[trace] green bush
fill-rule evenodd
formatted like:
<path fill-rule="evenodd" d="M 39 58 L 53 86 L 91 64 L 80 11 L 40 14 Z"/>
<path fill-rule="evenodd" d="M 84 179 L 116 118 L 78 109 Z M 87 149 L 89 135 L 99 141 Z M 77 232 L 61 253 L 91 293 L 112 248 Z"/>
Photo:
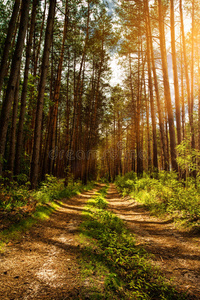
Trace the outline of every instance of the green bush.
<path fill-rule="evenodd" d="M 123 176 L 117 176 L 116 179 L 115 183 L 116 183 L 123 195 L 124 196 L 130 193 L 135 185 L 137 180 L 137 176 L 135 172 L 131 172 L 127 173 Z"/>
<path fill-rule="evenodd" d="M 151 178 L 145 173 L 143 178 L 137 178 L 134 173 L 129 173 L 124 176 L 119 176 L 115 182 L 120 192 L 123 196 L 130 195 L 143 204 L 155 213 L 168 213 L 173 214 L 175 213 L 183 218 L 187 219 L 189 221 L 200 221 L 200 198 L 199 189 L 197 184 L 193 178 L 188 178 L 186 187 L 183 182 L 178 180 L 176 172 L 170 172 L 162 171 L 158 174 L 157 179 Z"/>
<path fill-rule="evenodd" d="M 8 211 L 13 209 L 19 207 L 26 205 L 30 201 L 42 204 L 45 204 L 54 200 L 58 200 L 64 198 L 68 198 L 79 193 L 83 190 L 87 190 L 93 188 L 94 183 L 90 182 L 86 187 L 79 182 L 73 183 L 71 181 L 67 188 L 64 184 L 64 179 L 59 179 L 51 175 L 47 175 L 45 181 L 41 183 L 37 190 L 30 191 L 28 187 L 30 182 L 28 182 L 24 185 L 19 186 L 16 182 L 9 186 L 3 185 L 1 189 L 0 196 L 0 207 Z M 26 175 L 22 174 L 20 177 L 21 180 L 25 180 Z"/>

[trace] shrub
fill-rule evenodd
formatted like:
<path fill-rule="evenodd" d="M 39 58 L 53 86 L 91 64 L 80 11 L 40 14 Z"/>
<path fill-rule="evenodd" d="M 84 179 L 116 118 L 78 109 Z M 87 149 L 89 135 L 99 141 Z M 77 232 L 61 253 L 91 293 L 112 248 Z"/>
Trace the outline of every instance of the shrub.
<path fill-rule="evenodd" d="M 146 174 L 144 174 L 144 177 L 140 179 L 134 176 L 133 177 L 133 173 L 129 173 L 124 176 L 118 177 L 116 181 L 116 185 L 123 196 L 130 195 L 136 199 L 137 201 L 141 202 L 145 205 L 151 210 L 156 213 L 171 213 L 169 214 L 177 213 L 179 210 L 181 218 L 186 218 L 190 221 L 194 220 L 199 222 L 200 216 L 200 196 L 198 190 L 198 185 L 195 189 L 195 183 L 194 179 L 188 178 L 187 182 L 187 186 L 177 179 L 177 175 L 175 172 L 171 172 L 161 171 L 158 175 L 157 179 L 151 178 Z"/>

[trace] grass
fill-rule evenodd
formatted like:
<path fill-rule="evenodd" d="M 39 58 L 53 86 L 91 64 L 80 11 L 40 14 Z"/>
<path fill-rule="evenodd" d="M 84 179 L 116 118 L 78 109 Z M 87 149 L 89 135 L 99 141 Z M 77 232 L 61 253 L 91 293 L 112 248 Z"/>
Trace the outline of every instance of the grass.
<path fill-rule="evenodd" d="M 107 202 L 105 198 L 107 187 L 104 187 L 87 203 L 85 215 L 85 220 L 81 226 L 81 240 L 84 247 L 82 254 L 81 260 L 80 260 L 83 272 L 83 280 L 86 280 L 88 283 L 82 295 L 83 299 L 132 299 L 136 300 L 140 299 L 151 300 L 167 299 L 170 300 L 179 299 L 181 300 L 186 299 L 184 295 L 177 292 L 170 282 L 164 279 L 158 269 L 151 266 L 147 253 L 142 249 L 136 246 L 134 238 L 131 234 L 125 227 L 123 221 L 114 214 L 107 210 Z M 83 298 L 86 293 L 87 297 Z"/>
<path fill-rule="evenodd" d="M 54 210 L 56 210 L 62 203 L 59 199 L 69 198 L 80 193 L 84 190 L 88 190 L 93 188 L 94 184 L 92 182 L 85 186 L 78 182 L 76 183 L 70 183 L 68 187 L 64 187 L 64 181 L 56 178 L 52 176 L 48 176 L 46 181 L 42 183 L 38 190 L 29 191 L 26 186 L 22 187 L 14 186 L 7 188 L 2 188 L 0 195 L 1 199 L 0 206 L 0 214 L 2 218 L 2 222 L 3 228 L 0 233 L 0 251 L 2 251 L 7 243 L 12 240 L 17 240 L 21 237 L 22 233 L 28 230 L 32 226 L 40 220 L 44 220 L 48 218 Z"/>
<path fill-rule="evenodd" d="M 6 244 L 12 240 L 18 240 L 24 232 L 25 232 L 33 226 L 39 220 L 44 220 L 48 218 L 52 212 L 58 208 L 60 203 L 62 202 L 53 202 L 53 201 L 47 205 L 41 205 L 37 206 L 34 213 L 33 213 L 28 217 L 24 219 L 22 219 L 18 222 L 17 223 L 13 223 L 9 228 L 1 231 L 0 236 L 0 250 L 4 250 L 3 249 L 5 245 Z"/>
<path fill-rule="evenodd" d="M 136 174 L 132 172 L 128 173 L 124 176 L 119 176 L 116 180 L 116 184 L 120 193 L 124 196 L 129 195 L 142 204 L 154 214 L 160 216 L 165 215 L 169 215 L 181 224 L 194 229 L 200 229 L 200 184 L 198 183 L 199 179 L 197 178 L 196 183 L 192 178 L 188 179 L 187 188 L 184 184 L 184 182 L 177 179 L 177 174 L 172 172 L 171 173 L 163 171 L 159 173 L 157 178 L 151 178 L 145 173 L 142 178 L 137 178 Z"/>

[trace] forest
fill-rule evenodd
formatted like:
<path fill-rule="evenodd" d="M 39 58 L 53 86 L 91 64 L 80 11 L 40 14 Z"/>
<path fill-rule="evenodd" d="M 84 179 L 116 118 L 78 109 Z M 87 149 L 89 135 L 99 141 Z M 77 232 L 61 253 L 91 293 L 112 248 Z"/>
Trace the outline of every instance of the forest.
<path fill-rule="evenodd" d="M 200 82 L 199 46 L 200 40 L 198 31 L 199 23 L 199 10 L 198 1 L 132 1 L 121 1 L 117 4 L 101 1 L 38 1 L 1 1 L 1 34 L 0 38 L 1 48 L 0 90 L 1 94 L 0 173 L 2 180 L 30 181 L 30 185 L 33 190 L 49 174 L 66 180 L 66 185 L 70 175 L 86 184 L 88 180 L 104 177 L 113 182 L 117 175 L 133 171 L 140 175 L 144 172 L 174 171 L 178 173 L 180 178 L 185 179 L 189 176 L 196 178 L 198 174 L 200 141 Z M 114 68 L 114 73 L 119 73 L 118 83 L 110 85 L 110 81 L 112 77 L 111 62 L 113 58 L 122 65 Z"/>
<path fill-rule="evenodd" d="M 90 211 L 89 220 L 80 227 L 81 234 L 99 241 L 101 248 L 100 252 L 115 260 L 112 266 L 108 260 L 109 272 L 106 288 L 101 298 L 92 294 L 91 298 L 74 296 L 65 298 L 53 293 L 52 299 L 198 299 L 200 292 L 198 287 L 199 274 L 195 268 L 196 279 L 186 291 L 186 283 L 179 285 L 177 291 L 167 284 L 163 284 L 158 271 L 155 281 L 151 283 L 152 269 L 142 260 L 146 257 L 135 246 L 121 223 L 121 216 L 115 217 L 106 208 L 112 206 L 115 214 L 126 205 L 118 207 L 112 202 L 115 196 L 121 204 L 128 198 L 137 202 L 142 215 L 144 209 L 156 218 L 164 218 L 178 224 L 185 235 L 194 235 L 194 249 L 199 244 L 200 222 L 200 49 L 200 4 L 197 0 L 18 0 L 0 0 L 0 222 L 0 249 L 20 236 L 23 230 L 29 230 L 35 223 L 47 218 L 62 205 L 62 201 L 95 190 L 86 210 Z M 105 241 L 115 240 L 120 257 Z M 133 279 L 128 266 L 133 269 L 144 268 Z M 84 251 L 82 259 L 82 269 L 90 255 Z M 135 266 L 127 258 L 135 254 L 138 260 Z M 122 255 L 129 247 L 135 250 Z M 35 295 L 35 299 L 48 299 L 42 296 Z M 200 268 L 198 257 L 196 267 Z M 117 237 L 110 233 L 113 229 Z M 139 260 L 140 253 L 143 258 Z"/>

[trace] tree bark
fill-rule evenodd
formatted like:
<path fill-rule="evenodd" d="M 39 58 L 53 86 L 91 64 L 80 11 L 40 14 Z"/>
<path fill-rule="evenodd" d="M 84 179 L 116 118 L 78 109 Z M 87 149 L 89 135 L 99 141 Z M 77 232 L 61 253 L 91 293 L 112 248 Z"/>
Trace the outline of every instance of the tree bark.
<path fill-rule="evenodd" d="M 2 108 L 0 123 L 0 175 L 2 175 L 3 160 L 5 148 L 6 141 L 6 137 L 8 126 L 11 107 L 12 105 L 12 101 L 17 81 L 20 67 L 22 54 L 24 45 L 25 36 L 28 24 L 29 9 L 30 1 L 31 0 L 23 0 L 22 2 L 22 6 L 21 17 L 18 36 L 17 42 L 12 61 L 11 70 L 5 97 Z"/>
<path fill-rule="evenodd" d="M 39 169 L 40 148 L 41 144 L 41 136 L 42 122 L 43 110 L 44 96 L 46 80 L 48 70 L 49 62 L 49 58 L 50 50 L 52 42 L 52 36 L 55 14 L 56 0 L 51 0 L 50 3 L 48 17 L 46 30 L 45 37 L 45 42 L 43 56 L 40 81 L 39 88 L 37 105 L 36 114 L 35 128 L 34 133 L 34 142 L 32 159 L 31 166 L 31 171 L 30 175 L 31 187 L 32 189 L 36 188 L 38 183 Z"/>
<path fill-rule="evenodd" d="M 191 125 L 191 100 L 190 87 L 188 71 L 188 65 L 186 51 L 186 44 L 185 40 L 184 25 L 183 17 L 182 4 L 182 0 L 179 0 L 180 15 L 181 25 L 181 31 L 183 47 L 183 53 L 184 61 L 185 73 L 186 85 L 187 89 L 188 107 L 189 119 Z"/>
<path fill-rule="evenodd" d="M 20 165 L 22 148 L 23 140 L 23 131 L 24 121 L 26 109 L 26 103 L 27 91 L 28 81 L 29 69 L 31 54 L 31 50 L 33 35 L 34 30 L 35 26 L 36 16 L 36 11 L 39 0 L 34 0 L 33 3 L 31 20 L 30 31 L 28 39 L 27 47 L 26 52 L 26 59 L 24 75 L 23 87 L 22 89 L 21 104 L 19 120 L 17 138 L 16 152 L 15 161 L 15 173 L 17 176 L 20 172 Z"/>
<path fill-rule="evenodd" d="M 156 70 L 154 53 L 151 28 L 149 13 L 149 8 L 147 0 L 144 0 L 145 4 L 146 16 L 147 20 L 149 37 L 150 48 L 152 67 L 154 81 L 154 85 L 156 97 L 158 111 L 159 123 L 161 138 L 162 149 L 163 153 L 164 161 L 164 169 L 167 170 L 168 170 L 168 162 L 166 150 L 166 144 L 165 133 L 163 116 L 159 91 L 159 87 L 158 83 L 157 74 Z"/>
<path fill-rule="evenodd" d="M 1 93 L 1 92 L 5 75 L 6 74 L 8 61 L 9 53 L 11 47 L 11 43 L 13 38 L 13 34 L 15 30 L 16 24 L 17 19 L 20 7 L 20 4 L 21 0 L 16 0 L 14 5 L 12 15 L 9 23 L 7 35 L 4 45 L 3 55 L 2 56 L 0 68 L 0 95 Z"/>
<path fill-rule="evenodd" d="M 8 170 L 10 171 L 9 176 L 12 181 L 13 176 L 14 164 L 15 154 L 16 136 L 16 132 L 17 114 L 18 110 L 19 94 L 20 75 L 19 73 L 15 90 L 13 107 L 12 118 L 12 122 L 10 140 L 10 147 L 8 163 Z"/>
<path fill-rule="evenodd" d="M 193 114 L 194 106 L 194 20 L 194 0 L 192 2 L 192 42 L 191 65 L 191 105 L 190 109 L 191 115 L 190 120 L 191 132 L 192 136 L 191 145 L 194 150 L 195 148 L 195 142 L 194 125 L 194 118 Z M 195 176 L 196 176 L 194 171 L 193 174 Z"/>
<path fill-rule="evenodd" d="M 44 170 L 50 174 L 52 174 L 53 168 L 53 162 L 54 160 L 48 156 L 49 150 L 54 151 L 55 151 L 56 141 L 56 129 L 58 114 L 58 108 L 60 92 L 61 82 L 62 69 L 64 56 L 64 50 L 67 33 L 68 25 L 68 1 L 66 1 L 65 12 L 65 16 L 63 34 L 61 50 L 58 67 L 57 73 L 57 77 L 55 83 L 55 89 L 53 95 L 53 101 L 54 103 L 52 108 L 50 112 L 50 117 L 46 147 L 45 155 L 44 160 Z M 50 160 L 49 161 L 48 165 L 49 167 L 47 171 L 47 164 L 46 160 Z"/>
<path fill-rule="evenodd" d="M 181 142 L 181 125 L 180 110 L 180 106 L 179 87 L 178 81 L 177 62 L 176 54 L 175 35 L 175 31 L 174 12 L 174 0 L 170 0 L 170 8 L 171 32 L 171 44 L 172 54 L 173 72 L 174 84 L 175 98 L 176 116 L 176 120 L 177 134 L 178 144 L 182 143 Z"/>
<path fill-rule="evenodd" d="M 152 72 L 150 56 L 150 45 L 149 36 L 150 36 L 148 28 L 148 24 L 146 21 L 146 31 L 147 49 L 147 56 L 148 74 L 149 91 L 150 97 L 151 116 L 152 121 L 153 137 L 153 166 L 156 172 L 157 170 L 158 172 L 158 166 L 157 149 L 157 143 L 156 124 L 156 120 L 154 102 L 153 90 L 152 77 Z"/>
<path fill-rule="evenodd" d="M 178 172 L 178 168 L 176 160 L 176 144 L 175 135 L 174 122 L 172 105 L 171 100 L 170 88 L 168 72 L 167 57 L 166 49 L 165 36 L 164 27 L 164 23 L 161 0 L 158 0 L 159 21 L 160 44 L 161 53 L 162 67 L 163 76 L 164 90 L 166 105 L 168 117 L 169 126 L 170 142 L 171 163 L 172 169 Z"/>

